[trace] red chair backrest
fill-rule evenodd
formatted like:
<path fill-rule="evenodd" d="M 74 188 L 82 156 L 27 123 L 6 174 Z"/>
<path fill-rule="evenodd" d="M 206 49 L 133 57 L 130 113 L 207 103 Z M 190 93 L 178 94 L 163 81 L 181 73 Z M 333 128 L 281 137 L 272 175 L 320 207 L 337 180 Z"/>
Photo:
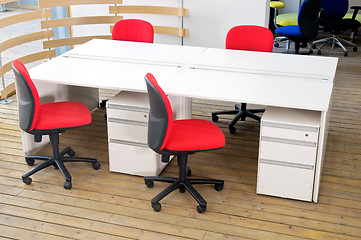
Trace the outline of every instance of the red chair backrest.
<path fill-rule="evenodd" d="M 259 26 L 253 25 L 242 25 L 240 26 L 236 26 L 230 29 L 227 34 L 226 39 L 226 49 L 243 50 L 253 51 L 268 52 L 272 52 L 273 46 L 273 35 L 271 31 L 267 28 Z"/>
<path fill-rule="evenodd" d="M 12 66 L 15 76 L 15 81 L 17 89 L 18 100 L 19 112 L 19 120 L 20 128 L 25 131 L 29 131 L 33 130 L 37 122 L 39 117 L 40 105 L 40 101 L 38 93 L 36 88 L 26 68 L 22 62 L 18 60 L 12 62 Z"/>
<path fill-rule="evenodd" d="M 173 115 L 171 105 L 167 96 L 158 84 L 155 78 L 151 73 L 147 73 L 145 77 L 150 105 L 150 108 L 148 124 L 148 146 L 155 151 L 159 151 L 163 149 L 167 145 L 169 138 L 171 134 L 173 123 Z"/>
<path fill-rule="evenodd" d="M 138 19 L 125 19 L 119 21 L 114 25 L 112 33 L 112 39 L 114 40 L 129 41 L 140 42 L 153 43 L 154 35 L 154 31 L 153 27 L 149 22 Z"/>

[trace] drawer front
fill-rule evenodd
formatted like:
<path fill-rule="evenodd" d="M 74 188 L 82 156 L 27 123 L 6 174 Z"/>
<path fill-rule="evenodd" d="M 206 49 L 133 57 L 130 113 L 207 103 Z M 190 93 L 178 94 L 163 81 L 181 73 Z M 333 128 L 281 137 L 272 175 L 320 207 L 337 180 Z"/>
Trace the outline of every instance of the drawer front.
<path fill-rule="evenodd" d="M 298 168 L 271 164 L 259 162 L 257 186 L 257 193 L 262 194 L 276 196 L 286 198 L 296 199 L 306 201 L 312 201 L 313 186 L 314 178 L 314 171 L 309 169 Z"/>
<path fill-rule="evenodd" d="M 167 163 L 161 162 L 161 155 L 156 153 L 148 147 L 144 147 L 128 144 L 126 142 L 116 141 L 110 141 L 109 144 L 109 165 L 110 171 L 142 176 L 156 176 L 163 170 Z"/>
<path fill-rule="evenodd" d="M 127 120 L 132 121 L 144 122 L 148 123 L 148 121 L 149 109 L 142 108 L 136 109 L 117 109 L 110 107 L 108 107 L 107 110 L 107 117 L 110 118 Z"/>
<path fill-rule="evenodd" d="M 147 144 L 147 139 L 148 125 L 145 123 L 141 124 L 141 123 L 137 124 L 135 123 L 131 124 L 130 122 L 123 122 L 119 120 L 115 120 L 113 123 L 112 120 L 108 118 L 108 139 L 112 139 L 123 140 L 127 141 L 140 143 L 145 144 Z"/>
<path fill-rule="evenodd" d="M 291 163 L 306 165 L 314 166 L 315 164 L 317 148 L 310 146 L 298 145 L 293 143 L 279 142 L 261 140 L 260 145 L 260 153 L 259 158 L 261 159 L 274 160 Z"/>
<path fill-rule="evenodd" d="M 262 125 L 261 134 L 262 136 L 269 137 L 279 138 L 300 141 L 312 142 L 317 143 L 318 139 L 318 129 L 314 132 L 315 128 L 311 130 L 290 129 L 266 126 Z"/>

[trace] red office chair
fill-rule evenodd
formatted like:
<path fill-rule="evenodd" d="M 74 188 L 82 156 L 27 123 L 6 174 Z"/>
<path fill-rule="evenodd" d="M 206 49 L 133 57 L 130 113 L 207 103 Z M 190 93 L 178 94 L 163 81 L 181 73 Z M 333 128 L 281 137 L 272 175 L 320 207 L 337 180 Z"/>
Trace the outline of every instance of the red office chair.
<path fill-rule="evenodd" d="M 69 129 L 89 125 L 91 122 L 91 116 L 89 111 L 85 105 L 77 102 L 57 102 L 44 104 L 40 104 L 39 96 L 36 88 L 25 66 L 19 60 L 15 60 L 12 64 L 13 71 L 14 71 L 18 97 L 19 117 L 20 128 L 26 132 L 34 136 L 34 142 L 41 142 L 43 135 L 49 135 L 50 141 L 52 146 L 53 156 L 29 155 L 25 156 L 26 163 L 30 166 L 34 165 L 35 159 L 46 161 L 22 175 L 23 182 L 29 185 L 32 181 L 30 176 L 39 171 L 51 165 L 60 170 L 66 181 L 64 184 L 64 189 L 71 189 L 72 185 L 71 180 L 71 176 L 63 162 L 88 162 L 92 163 L 93 169 L 97 170 L 101 167 L 97 159 L 87 158 L 73 157 L 75 153 L 69 146 L 59 153 L 59 133 L 62 133 Z M 71 157 L 63 157 L 66 153 Z"/>
<path fill-rule="evenodd" d="M 137 19 L 125 19 L 117 22 L 114 26 L 112 32 L 112 40 L 127 41 L 153 43 L 154 37 L 154 29 L 152 25 L 148 22 L 143 20 Z M 107 100 L 109 99 L 104 99 L 106 100 L 101 100 L 100 105 L 101 108 L 105 108 Z M 106 118 L 106 113 L 105 116 Z"/>
<path fill-rule="evenodd" d="M 165 177 L 145 177 L 145 183 L 149 188 L 153 187 L 155 181 L 173 183 L 157 195 L 151 201 L 152 207 L 157 212 L 161 210 L 161 204 L 158 202 L 177 188 L 183 193 L 186 189 L 192 195 L 199 204 L 196 209 L 200 214 L 206 210 L 206 202 L 198 192 L 193 188 L 192 184 L 215 184 L 215 190 L 219 191 L 223 189 L 224 180 L 194 179 L 188 179 L 187 176 L 190 172 L 187 166 L 188 155 L 197 152 L 218 149 L 225 145 L 225 137 L 219 128 L 211 122 L 204 120 L 191 119 L 183 120 L 173 120 L 173 115 L 170 103 L 166 95 L 161 88 L 152 74 L 148 73 L 145 78 L 147 86 L 150 104 L 150 108 L 148 130 L 148 146 L 156 152 L 162 154 L 162 162 L 169 162 L 169 155 L 176 155 L 178 159 L 179 173 L 179 178 Z"/>
<path fill-rule="evenodd" d="M 229 30 L 226 37 L 226 49 L 241 50 L 253 51 L 268 52 L 272 52 L 273 46 L 273 35 L 271 31 L 265 27 L 248 25 L 244 25 L 240 26 L 236 26 Z M 214 112 L 212 114 L 212 121 L 217 122 L 219 118 L 218 115 L 227 114 L 237 114 L 233 119 L 229 125 L 229 130 L 232 134 L 236 132 L 236 128 L 234 127 L 238 120 L 245 121 L 247 116 L 260 122 L 261 118 L 254 113 L 264 112 L 264 109 L 247 109 L 246 103 L 241 103 L 241 105 L 237 104 L 235 106 L 235 110 L 229 110 Z"/>
<path fill-rule="evenodd" d="M 154 35 L 154 30 L 152 25 L 148 22 L 143 20 L 137 19 L 125 19 L 119 21 L 114 25 L 112 33 L 112 40 L 130 41 L 139 42 L 153 43 Z"/>

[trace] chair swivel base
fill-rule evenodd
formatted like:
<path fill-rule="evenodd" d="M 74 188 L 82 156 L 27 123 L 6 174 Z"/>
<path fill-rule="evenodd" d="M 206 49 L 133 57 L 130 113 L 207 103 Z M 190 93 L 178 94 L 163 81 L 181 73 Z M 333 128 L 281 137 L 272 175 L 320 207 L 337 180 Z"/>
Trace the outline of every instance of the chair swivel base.
<path fill-rule="evenodd" d="M 344 52 L 344 56 L 347 57 L 348 55 L 347 49 L 345 47 L 342 43 L 347 44 L 353 47 L 353 51 L 356 52 L 358 49 L 355 43 L 352 42 L 341 38 L 337 38 L 336 35 L 333 35 L 333 36 L 317 40 L 313 42 L 312 46 L 315 50 L 317 42 L 318 43 L 322 43 L 317 50 L 317 54 L 320 55 L 321 55 L 321 47 L 322 49 L 324 45 L 330 42 L 331 42 L 332 46 L 332 49 L 334 49 L 335 45 L 337 45 L 342 48 Z"/>
<path fill-rule="evenodd" d="M 212 114 L 212 121 L 217 122 L 219 119 L 218 115 L 232 114 L 236 114 L 236 115 L 233 119 L 229 125 L 229 130 L 232 134 L 236 132 L 235 124 L 240 120 L 245 121 L 247 117 L 251 118 L 259 122 L 260 122 L 261 119 L 262 118 L 253 113 L 260 113 L 266 111 L 263 109 L 249 109 L 245 108 L 247 107 L 246 103 L 241 103 L 241 105 L 239 104 L 235 104 L 235 110 L 229 110 L 214 112 Z"/>
<path fill-rule="evenodd" d="M 145 183 L 148 188 L 152 188 L 154 185 L 154 181 L 158 181 L 162 182 L 173 183 L 165 189 L 154 197 L 151 201 L 151 205 L 155 212 L 159 212 L 161 209 L 161 204 L 158 202 L 170 193 L 178 188 L 181 193 L 184 193 L 186 189 L 198 203 L 197 210 L 200 214 L 206 211 L 206 207 L 207 203 L 201 195 L 197 191 L 191 184 L 214 184 L 215 191 L 222 191 L 224 184 L 224 180 L 204 179 L 188 179 L 186 175 L 190 175 L 190 171 L 188 167 L 181 163 L 180 164 L 179 178 L 168 177 L 154 176 L 148 176 L 144 177 Z"/>
<path fill-rule="evenodd" d="M 71 176 L 64 164 L 64 162 L 88 162 L 92 163 L 93 170 L 98 170 L 101 165 L 96 159 L 92 158 L 88 158 L 74 157 L 75 151 L 68 146 L 58 154 L 62 157 L 60 158 L 54 158 L 53 156 L 33 155 L 29 155 L 25 156 L 26 163 L 30 166 L 34 166 L 35 160 L 41 160 L 45 161 L 22 175 L 22 179 L 25 184 L 29 185 L 33 182 L 30 176 L 43 169 L 51 165 L 55 167 L 55 169 L 59 169 L 63 175 L 65 179 L 64 188 L 67 189 L 72 189 Z M 70 157 L 63 157 L 66 153 Z"/>

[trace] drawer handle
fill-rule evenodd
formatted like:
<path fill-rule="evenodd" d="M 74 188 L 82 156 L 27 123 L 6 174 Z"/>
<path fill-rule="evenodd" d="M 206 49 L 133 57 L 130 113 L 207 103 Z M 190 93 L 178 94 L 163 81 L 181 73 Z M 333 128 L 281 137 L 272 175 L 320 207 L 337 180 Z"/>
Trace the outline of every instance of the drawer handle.
<path fill-rule="evenodd" d="M 272 160 L 260 158 L 260 163 L 267 164 L 282 166 L 297 168 L 300 168 L 310 170 L 314 170 L 314 166 L 310 165 L 295 163 L 285 162 L 274 160 Z"/>
<path fill-rule="evenodd" d="M 271 137 L 262 136 L 261 139 L 263 141 L 273 142 L 280 143 L 288 144 L 299 145 L 304 146 L 315 147 L 317 146 L 316 142 L 312 142 L 296 140 L 287 139 Z"/>
<path fill-rule="evenodd" d="M 108 122 L 118 123 L 131 125 L 144 126 L 148 126 L 148 123 L 144 122 L 130 120 L 118 119 L 112 118 L 108 118 Z"/>
<path fill-rule="evenodd" d="M 112 109 L 124 110 L 131 111 L 144 112 L 148 113 L 149 112 L 149 108 L 139 107 L 133 106 L 129 106 L 114 104 L 108 104 L 107 108 Z"/>
<path fill-rule="evenodd" d="M 313 132 L 318 132 L 318 127 L 304 126 L 293 125 L 284 123 L 279 123 L 263 121 L 262 124 L 262 126 L 272 127 L 279 128 L 294 130 L 308 131 Z"/>
<path fill-rule="evenodd" d="M 126 141 L 124 140 L 110 139 L 109 142 L 119 144 L 128 145 L 132 146 L 143 147 L 148 148 L 148 145 L 146 144 L 136 142 Z"/>

